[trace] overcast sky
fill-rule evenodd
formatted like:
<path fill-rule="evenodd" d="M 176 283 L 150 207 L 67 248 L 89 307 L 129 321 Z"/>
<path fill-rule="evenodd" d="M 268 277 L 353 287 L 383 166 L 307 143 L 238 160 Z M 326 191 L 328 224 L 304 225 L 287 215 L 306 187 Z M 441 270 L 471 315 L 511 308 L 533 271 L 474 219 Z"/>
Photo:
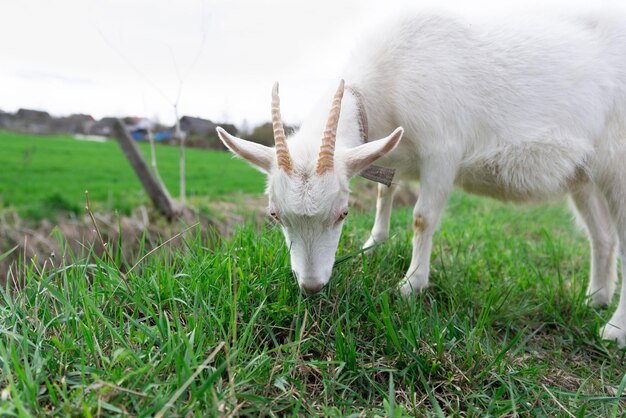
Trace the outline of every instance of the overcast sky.
<path fill-rule="evenodd" d="M 166 123 L 173 122 L 173 105 L 178 99 L 180 115 L 191 115 L 241 125 L 245 119 L 250 126 L 269 119 L 271 85 L 280 80 L 283 117 L 287 123 L 299 123 L 321 87 L 338 80 L 346 53 L 361 33 L 386 16 L 417 9 L 446 10 L 471 18 L 528 11 L 617 8 L 624 9 L 617 0 L 573 0 L 526 0 L 522 1 L 468 0 L 316 0 L 312 1 L 196 0 L 3 0 L 0 8 L 0 110 L 14 111 L 21 107 L 47 110 L 53 114 L 88 113 L 95 117 L 133 115 L 157 118 Z"/>

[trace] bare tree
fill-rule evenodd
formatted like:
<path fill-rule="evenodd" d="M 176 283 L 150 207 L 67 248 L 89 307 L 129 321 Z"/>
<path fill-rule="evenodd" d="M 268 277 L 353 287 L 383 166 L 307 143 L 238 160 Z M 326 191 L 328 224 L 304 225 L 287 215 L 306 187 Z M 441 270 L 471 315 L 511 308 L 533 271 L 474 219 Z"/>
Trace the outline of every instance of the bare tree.
<path fill-rule="evenodd" d="M 179 141 L 180 146 L 179 163 L 179 200 L 182 205 L 186 205 L 186 197 L 185 154 L 185 136 L 182 132 L 180 126 L 180 119 L 178 113 L 178 102 L 174 106 L 174 111 L 176 119 L 175 128 L 175 136 Z"/>
<path fill-rule="evenodd" d="M 176 122 L 174 136 L 179 142 L 180 146 L 179 163 L 180 167 L 179 174 L 180 190 L 179 199 L 181 211 L 186 207 L 185 144 L 185 136 L 181 130 L 178 110 L 184 82 L 198 62 L 204 50 L 206 43 L 206 33 L 203 20 L 201 20 L 202 38 L 198 51 L 184 75 L 181 75 L 173 49 L 168 45 L 167 47 L 173 63 L 178 81 L 178 89 L 174 100 L 164 93 L 160 87 L 156 84 L 118 48 L 107 38 L 96 23 L 96 29 L 106 44 L 113 49 L 132 70 L 166 100 L 173 108 Z M 133 153 L 132 148 L 127 143 L 125 154 L 146 188 L 150 184 L 155 183 L 159 186 L 161 198 L 152 201 L 157 205 L 157 201 L 165 200 L 163 195 L 167 195 L 169 202 L 165 207 L 173 202 L 160 176 L 157 166 L 154 139 L 150 129 L 147 136 L 150 142 L 152 174 L 149 170 L 144 171 L 140 166 L 139 160 L 143 161 L 143 165 L 147 166 L 141 155 Z M 127 134 L 124 128 L 124 136 L 118 126 L 115 133 L 120 145 L 125 142 Z M 200 18 L 204 19 L 204 3 L 202 3 L 203 11 Z M 145 188 L 152 199 L 151 191 Z M 164 213 L 171 213 L 166 208 Z M 143 175 L 150 176 L 144 179 Z"/>
<path fill-rule="evenodd" d="M 154 134 L 152 127 L 148 127 L 147 134 L 150 146 L 151 158 L 151 162 L 152 172 L 156 179 L 163 188 L 166 189 L 163 181 L 160 175 L 157 164 L 156 153 Z"/>

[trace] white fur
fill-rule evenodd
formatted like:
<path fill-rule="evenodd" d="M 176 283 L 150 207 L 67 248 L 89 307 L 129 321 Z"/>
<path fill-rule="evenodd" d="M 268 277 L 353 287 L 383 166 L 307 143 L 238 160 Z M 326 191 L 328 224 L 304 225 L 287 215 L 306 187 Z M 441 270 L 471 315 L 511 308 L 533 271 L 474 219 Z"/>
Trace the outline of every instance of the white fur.
<path fill-rule="evenodd" d="M 279 212 L 292 257 L 292 266 L 302 287 L 315 292 L 328 281 L 341 229 L 337 216 L 347 208 L 348 185 L 355 159 L 385 154 L 377 164 L 397 169 L 398 178 L 421 180 L 421 192 L 413 213 L 416 220 L 411 264 L 400 289 L 405 294 L 427 287 L 432 237 L 450 192 L 456 185 L 468 191 L 512 201 L 538 201 L 569 194 L 587 228 L 592 248 L 592 270 L 588 294 L 593 305 L 609 304 L 617 279 L 616 260 L 618 239 L 621 244 L 622 278 L 626 268 L 626 20 L 600 15 L 556 18 L 536 17 L 474 25 L 446 16 L 424 14 L 398 20 L 380 28 L 353 56 L 343 76 L 362 95 L 369 122 L 369 138 L 381 138 L 398 126 L 404 127 L 404 138 L 394 150 L 393 136 L 360 147 L 357 101 L 347 89 L 342 106 L 334 171 L 320 178 L 313 174 L 326 114 L 330 106 L 329 97 L 288 142 L 294 165 L 294 175 L 290 177 L 273 168 L 269 170 L 268 189 L 271 210 Z M 366 246 L 387 239 L 393 191 L 381 186 L 375 224 Z M 622 286 L 618 308 L 603 331 L 603 336 L 626 345 L 626 285 Z"/>

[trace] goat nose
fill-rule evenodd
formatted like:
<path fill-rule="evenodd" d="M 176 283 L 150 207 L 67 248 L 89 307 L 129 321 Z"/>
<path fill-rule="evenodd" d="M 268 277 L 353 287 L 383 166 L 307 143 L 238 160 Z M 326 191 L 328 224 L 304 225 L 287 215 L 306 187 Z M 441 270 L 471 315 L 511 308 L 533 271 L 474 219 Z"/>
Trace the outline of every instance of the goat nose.
<path fill-rule="evenodd" d="M 324 286 L 325 285 L 321 283 L 307 284 L 302 283 L 304 284 L 300 284 L 300 289 L 306 294 L 310 296 L 315 294 L 319 292 Z"/>

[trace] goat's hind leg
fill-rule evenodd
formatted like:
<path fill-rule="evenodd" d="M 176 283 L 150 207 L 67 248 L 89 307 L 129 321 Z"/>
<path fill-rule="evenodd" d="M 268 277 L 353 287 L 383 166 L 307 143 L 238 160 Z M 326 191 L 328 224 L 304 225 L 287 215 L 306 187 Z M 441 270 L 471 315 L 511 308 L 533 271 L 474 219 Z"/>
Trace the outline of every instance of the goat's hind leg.
<path fill-rule="evenodd" d="M 579 216 L 584 223 L 588 234 L 591 248 L 591 268 L 589 284 L 587 290 L 587 295 L 592 306 L 605 306 L 609 304 L 613 296 L 617 280 L 617 262 L 616 258 L 618 246 L 606 199 L 591 181 L 572 193 L 572 200 Z"/>
<path fill-rule="evenodd" d="M 626 179 L 623 172 L 610 176 L 611 180 L 605 190 L 608 206 L 615 225 L 620 244 L 621 270 L 622 275 L 620 297 L 618 305 L 611 318 L 601 331 L 601 335 L 604 339 L 611 340 L 616 340 L 621 347 L 626 346 Z"/>

